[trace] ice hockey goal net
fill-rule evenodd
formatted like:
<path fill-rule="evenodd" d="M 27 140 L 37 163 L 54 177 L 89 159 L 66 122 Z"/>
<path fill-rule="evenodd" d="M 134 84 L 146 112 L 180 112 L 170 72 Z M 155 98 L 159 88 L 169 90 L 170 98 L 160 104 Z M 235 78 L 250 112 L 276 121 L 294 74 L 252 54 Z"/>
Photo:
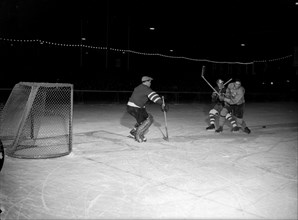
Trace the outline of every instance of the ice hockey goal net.
<path fill-rule="evenodd" d="M 73 106 L 73 84 L 51 83 L 43 83 L 21 82 L 15 85 L 6 102 L 1 112 L 0 123 L 0 137 L 3 143 L 7 155 L 12 157 L 33 159 L 38 158 L 49 158 L 67 155 L 72 151 L 72 128 Z"/>

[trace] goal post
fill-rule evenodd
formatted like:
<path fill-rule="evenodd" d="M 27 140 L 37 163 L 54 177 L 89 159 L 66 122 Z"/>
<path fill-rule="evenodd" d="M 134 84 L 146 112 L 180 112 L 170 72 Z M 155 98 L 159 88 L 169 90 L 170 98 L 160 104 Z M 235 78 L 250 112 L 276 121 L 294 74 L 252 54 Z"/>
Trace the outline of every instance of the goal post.
<path fill-rule="evenodd" d="M 73 84 L 21 82 L 15 85 L 1 113 L 0 124 L 0 136 L 7 155 L 12 157 L 33 159 L 40 158 L 50 158 L 68 155 L 72 149 L 72 134 L 73 102 Z"/>

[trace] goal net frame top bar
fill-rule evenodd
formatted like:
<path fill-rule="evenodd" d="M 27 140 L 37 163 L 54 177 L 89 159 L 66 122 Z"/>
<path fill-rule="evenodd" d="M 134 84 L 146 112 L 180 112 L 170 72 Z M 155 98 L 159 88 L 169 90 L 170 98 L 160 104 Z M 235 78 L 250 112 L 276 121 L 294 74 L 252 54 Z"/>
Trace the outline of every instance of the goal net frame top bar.
<path fill-rule="evenodd" d="M 50 83 L 40 82 L 42 83 L 38 82 L 19 82 L 18 84 L 24 85 L 27 86 L 35 86 L 50 87 L 73 87 L 73 84 L 61 83 Z"/>

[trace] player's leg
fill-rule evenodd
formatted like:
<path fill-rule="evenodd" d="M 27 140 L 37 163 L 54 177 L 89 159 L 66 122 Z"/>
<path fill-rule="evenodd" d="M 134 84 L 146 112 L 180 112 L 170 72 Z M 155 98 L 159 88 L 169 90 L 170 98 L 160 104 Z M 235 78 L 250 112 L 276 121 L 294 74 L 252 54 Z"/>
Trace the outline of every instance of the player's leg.
<path fill-rule="evenodd" d="M 132 129 L 131 129 L 130 133 L 133 137 L 134 136 L 136 135 L 136 131 L 139 125 L 139 123 L 136 123 Z"/>
<path fill-rule="evenodd" d="M 4 149 L 1 139 L 0 142 L 0 172 L 1 172 L 4 162 L 4 156 L 5 158 Z"/>
<path fill-rule="evenodd" d="M 236 118 L 237 123 L 245 133 L 251 133 L 250 129 L 247 127 L 246 123 L 243 118 L 244 112 L 244 104 L 243 104 L 236 106 L 234 110 L 234 114 Z"/>
<path fill-rule="evenodd" d="M 237 122 L 235 118 L 235 116 L 234 118 L 231 112 L 227 113 L 227 114 L 225 118 L 230 122 L 232 126 L 232 130 L 230 131 L 235 132 L 237 132 L 241 129 L 237 126 Z"/>
<path fill-rule="evenodd" d="M 130 132 L 130 134 L 134 136 L 135 138 L 136 132 L 136 131 L 138 127 L 143 120 L 145 120 L 144 118 L 140 117 L 141 113 L 139 112 L 140 110 L 140 108 L 129 106 L 127 106 L 127 112 L 135 118 L 137 122 L 136 123 Z"/>
<path fill-rule="evenodd" d="M 223 126 L 225 122 L 226 118 L 226 114 L 227 115 L 229 111 L 228 111 L 227 107 L 223 107 L 221 111 L 220 112 L 219 117 L 220 115 L 219 120 L 219 127 L 214 131 L 217 133 L 219 133 L 223 131 Z"/>
<path fill-rule="evenodd" d="M 251 130 L 247 127 L 246 123 L 243 118 L 239 119 L 241 118 L 237 118 L 237 122 L 241 127 L 241 128 L 245 133 L 250 134 L 251 132 Z"/>
<path fill-rule="evenodd" d="M 144 135 L 148 130 L 151 125 L 152 125 L 153 121 L 153 117 L 150 113 L 149 115 L 146 111 L 147 117 L 138 127 L 136 132 L 136 136 L 135 137 L 138 142 L 143 142 L 147 140 L 144 136 Z"/>
<path fill-rule="evenodd" d="M 206 130 L 215 130 L 216 126 L 216 119 L 219 115 L 219 113 L 223 108 L 224 107 L 222 103 L 216 103 L 213 108 L 209 112 L 210 126 L 207 127 Z"/>
<path fill-rule="evenodd" d="M 209 112 L 209 117 L 210 125 L 205 129 L 208 131 L 210 131 L 215 130 L 215 126 L 216 116 L 218 115 L 218 111 L 217 110 L 213 108 L 213 110 L 212 108 Z"/>

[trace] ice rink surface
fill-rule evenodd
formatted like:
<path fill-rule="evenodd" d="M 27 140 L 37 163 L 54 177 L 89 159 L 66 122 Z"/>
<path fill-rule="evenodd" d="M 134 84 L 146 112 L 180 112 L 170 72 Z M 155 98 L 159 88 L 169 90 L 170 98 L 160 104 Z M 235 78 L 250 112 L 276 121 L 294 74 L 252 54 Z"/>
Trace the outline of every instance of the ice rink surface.
<path fill-rule="evenodd" d="M 226 123 L 223 133 L 217 134 L 206 130 L 210 104 L 188 104 L 170 105 L 170 110 L 167 114 L 169 141 L 164 141 L 165 127 L 164 116 L 158 105 L 150 104 L 147 109 L 153 116 L 155 121 L 146 135 L 148 142 L 139 143 L 127 137 L 129 131 L 135 123 L 134 118 L 127 114 L 125 105 L 113 104 L 75 105 L 73 123 L 73 149 L 71 154 L 63 157 L 48 159 L 19 159 L 6 156 L 0 176 L 0 184 L 1 220 L 12 219 L 214 219 L 297 219 L 297 178 L 298 102 L 246 103 L 245 120 L 252 133 L 230 133 L 230 126 Z"/>

